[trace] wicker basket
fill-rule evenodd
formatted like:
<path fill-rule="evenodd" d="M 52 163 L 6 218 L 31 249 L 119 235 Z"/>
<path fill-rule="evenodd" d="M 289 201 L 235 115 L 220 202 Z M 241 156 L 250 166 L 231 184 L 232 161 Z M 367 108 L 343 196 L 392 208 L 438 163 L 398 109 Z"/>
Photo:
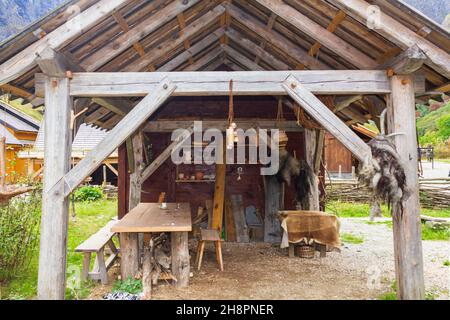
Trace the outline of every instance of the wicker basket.
<path fill-rule="evenodd" d="M 315 252 L 315 250 L 313 246 L 308 245 L 304 245 L 302 246 L 298 246 L 297 249 L 297 253 L 299 257 L 303 258 L 310 259 L 314 258 Z"/>

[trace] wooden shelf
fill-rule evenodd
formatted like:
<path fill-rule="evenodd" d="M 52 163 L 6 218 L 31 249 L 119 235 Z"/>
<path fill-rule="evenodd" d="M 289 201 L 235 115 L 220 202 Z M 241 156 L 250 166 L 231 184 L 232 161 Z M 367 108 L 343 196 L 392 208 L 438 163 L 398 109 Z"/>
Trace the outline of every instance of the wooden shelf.
<path fill-rule="evenodd" d="M 191 180 L 187 179 L 185 180 L 175 180 L 176 183 L 208 183 L 215 182 L 215 180 Z"/>

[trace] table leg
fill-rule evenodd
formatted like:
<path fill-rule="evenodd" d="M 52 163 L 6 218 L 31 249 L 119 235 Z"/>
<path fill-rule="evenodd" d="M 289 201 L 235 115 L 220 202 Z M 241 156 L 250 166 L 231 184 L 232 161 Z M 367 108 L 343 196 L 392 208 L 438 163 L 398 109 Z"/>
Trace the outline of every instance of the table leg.
<path fill-rule="evenodd" d="M 120 233 L 120 239 L 121 267 L 121 271 L 122 281 L 130 277 L 134 277 L 137 273 L 139 269 L 139 256 L 138 237 L 138 233 Z"/>
<path fill-rule="evenodd" d="M 172 264 L 172 273 L 177 280 L 174 284 L 178 288 L 187 287 L 189 283 L 190 269 L 190 260 L 188 244 L 188 232 L 171 232 L 171 242 Z"/>

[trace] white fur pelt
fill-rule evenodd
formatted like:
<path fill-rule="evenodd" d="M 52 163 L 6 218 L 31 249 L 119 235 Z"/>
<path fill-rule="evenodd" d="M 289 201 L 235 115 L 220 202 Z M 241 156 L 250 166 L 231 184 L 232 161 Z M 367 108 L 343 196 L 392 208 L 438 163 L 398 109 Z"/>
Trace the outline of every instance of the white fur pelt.
<path fill-rule="evenodd" d="M 367 144 L 371 147 L 372 159 L 360 164 L 359 175 L 359 179 L 361 183 L 369 188 L 372 192 L 374 197 L 384 201 L 390 206 L 402 205 L 402 201 L 406 200 L 409 196 L 409 192 L 407 188 L 404 167 L 394 145 L 388 140 L 389 138 L 382 135 L 378 135 Z"/>

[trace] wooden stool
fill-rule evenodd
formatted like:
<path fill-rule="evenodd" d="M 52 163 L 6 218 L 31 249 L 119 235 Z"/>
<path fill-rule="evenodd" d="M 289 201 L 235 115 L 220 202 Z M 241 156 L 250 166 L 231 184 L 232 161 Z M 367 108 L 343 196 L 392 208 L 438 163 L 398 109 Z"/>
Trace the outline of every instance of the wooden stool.
<path fill-rule="evenodd" d="M 220 236 L 218 230 L 210 229 L 201 229 L 200 239 L 198 244 L 196 260 L 197 268 L 200 271 L 204 250 L 206 241 L 214 242 L 216 253 L 216 258 L 219 265 L 220 270 L 222 271 L 224 270 L 223 265 L 221 242 Z"/>

